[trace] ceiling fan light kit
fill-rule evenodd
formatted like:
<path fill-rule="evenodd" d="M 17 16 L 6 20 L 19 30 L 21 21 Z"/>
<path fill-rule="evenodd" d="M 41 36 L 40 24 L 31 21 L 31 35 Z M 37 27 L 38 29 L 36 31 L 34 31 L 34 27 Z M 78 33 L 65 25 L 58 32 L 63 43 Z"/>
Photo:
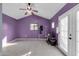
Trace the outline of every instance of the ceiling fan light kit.
<path fill-rule="evenodd" d="M 33 14 L 37 13 L 39 12 L 37 10 L 33 10 L 32 4 L 30 3 L 29 2 L 26 6 L 26 8 L 20 8 L 20 10 L 25 10 L 25 14 L 23 15 L 35 15 Z"/>

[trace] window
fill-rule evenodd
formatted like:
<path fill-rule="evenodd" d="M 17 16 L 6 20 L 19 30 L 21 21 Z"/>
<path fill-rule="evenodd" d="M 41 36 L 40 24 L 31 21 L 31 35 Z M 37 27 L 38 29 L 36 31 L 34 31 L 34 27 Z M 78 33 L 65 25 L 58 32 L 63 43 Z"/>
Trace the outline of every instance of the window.
<path fill-rule="evenodd" d="M 53 21 L 52 23 L 52 28 L 56 27 L 55 26 L 55 23 Z"/>
<path fill-rule="evenodd" d="M 38 30 L 38 24 L 30 24 L 30 30 Z"/>

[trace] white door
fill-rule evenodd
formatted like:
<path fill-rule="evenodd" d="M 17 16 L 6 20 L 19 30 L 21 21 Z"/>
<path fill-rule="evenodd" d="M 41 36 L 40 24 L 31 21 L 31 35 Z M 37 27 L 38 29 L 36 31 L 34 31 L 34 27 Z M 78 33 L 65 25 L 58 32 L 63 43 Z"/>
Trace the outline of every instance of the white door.
<path fill-rule="evenodd" d="M 63 53 L 67 55 L 68 49 L 68 16 L 64 16 L 66 17 L 61 17 L 59 20 L 59 25 L 58 23 L 59 28 L 58 39 L 58 46 L 61 50 Z"/>
<path fill-rule="evenodd" d="M 77 42 L 76 40 L 77 46 L 77 56 L 79 56 L 79 11 L 77 11 L 77 19 L 76 24 L 77 22 L 77 27 L 75 28 L 77 28 L 76 33 L 77 37 L 76 35 L 77 39 Z"/>
<path fill-rule="evenodd" d="M 58 27 L 59 27 L 58 38 L 58 46 L 61 51 L 66 55 L 75 56 L 76 54 L 76 42 L 75 44 L 76 40 L 76 35 L 75 31 L 76 33 L 75 27 L 76 29 L 76 20 L 75 16 L 76 18 L 75 12 L 71 11 L 73 12 L 69 11 L 72 13 L 67 13 L 60 16 L 59 18 L 59 22 Z"/>

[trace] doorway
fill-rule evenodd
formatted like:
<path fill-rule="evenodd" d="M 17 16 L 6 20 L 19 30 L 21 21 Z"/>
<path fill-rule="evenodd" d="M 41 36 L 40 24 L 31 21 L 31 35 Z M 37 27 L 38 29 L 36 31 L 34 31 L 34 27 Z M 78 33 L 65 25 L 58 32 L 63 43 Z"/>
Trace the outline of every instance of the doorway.
<path fill-rule="evenodd" d="M 75 18 L 75 13 L 73 9 L 71 9 L 71 10 L 65 13 L 59 17 L 58 26 L 58 31 L 59 29 L 58 34 L 58 47 L 65 55 L 70 56 L 75 56 L 76 54 L 76 42 L 75 44 L 76 40 L 76 29 L 75 31 L 76 26 L 75 23 L 76 25 L 76 20 L 74 20 Z M 71 11 L 72 11 L 72 12 L 71 13 Z"/>

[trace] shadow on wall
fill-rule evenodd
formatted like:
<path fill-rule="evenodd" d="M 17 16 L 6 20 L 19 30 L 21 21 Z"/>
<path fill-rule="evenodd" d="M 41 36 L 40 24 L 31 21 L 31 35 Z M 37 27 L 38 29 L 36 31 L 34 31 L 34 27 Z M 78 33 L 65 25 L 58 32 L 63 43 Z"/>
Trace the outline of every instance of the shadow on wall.
<path fill-rule="evenodd" d="M 5 35 L 6 37 L 7 35 L 7 41 L 9 41 L 15 38 L 16 36 L 15 28 L 16 24 L 16 22 L 14 18 L 8 16 L 3 14 L 2 16 L 3 20 L 2 19 L 3 23 L 3 28 Z"/>

